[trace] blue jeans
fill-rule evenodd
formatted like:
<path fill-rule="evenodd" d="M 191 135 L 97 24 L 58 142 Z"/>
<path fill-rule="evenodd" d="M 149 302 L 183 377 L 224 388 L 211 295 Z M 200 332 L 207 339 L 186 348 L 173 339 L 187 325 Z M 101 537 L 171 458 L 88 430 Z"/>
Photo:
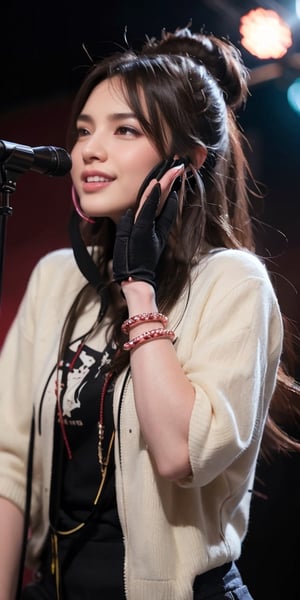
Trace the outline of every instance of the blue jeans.
<path fill-rule="evenodd" d="M 246 585 L 244 585 L 238 569 L 234 563 L 229 563 L 219 567 L 218 567 L 196 577 L 193 585 L 194 595 L 194 600 L 253 600 Z"/>

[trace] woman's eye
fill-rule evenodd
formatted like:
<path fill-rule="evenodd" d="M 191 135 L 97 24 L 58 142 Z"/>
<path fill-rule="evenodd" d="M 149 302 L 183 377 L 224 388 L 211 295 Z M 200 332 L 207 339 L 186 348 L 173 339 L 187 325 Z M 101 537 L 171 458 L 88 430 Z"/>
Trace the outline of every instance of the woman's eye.
<path fill-rule="evenodd" d="M 123 125 L 125 126 L 119 126 L 116 131 L 116 134 L 121 135 L 130 136 L 130 135 L 134 136 L 138 136 L 141 135 L 139 131 L 133 127 L 127 126 Z"/>
<path fill-rule="evenodd" d="M 89 131 L 86 128 L 82 127 L 77 127 L 76 131 L 77 135 L 78 138 L 83 137 L 89 135 Z"/>

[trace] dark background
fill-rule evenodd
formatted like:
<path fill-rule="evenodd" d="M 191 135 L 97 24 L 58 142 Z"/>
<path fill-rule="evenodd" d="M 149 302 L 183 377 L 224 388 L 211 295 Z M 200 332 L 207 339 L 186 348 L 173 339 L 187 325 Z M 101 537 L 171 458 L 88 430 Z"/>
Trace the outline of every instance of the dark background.
<path fill-rule="evenodd" d="M 242 14 L 258 6 L 258 2 L 212 0 L 193 2 L 126 2 L 122 1 L 76 3 L 56 0 L 50 3 L 12 1 L 1 7 L 0 64 L 0 138 L 28 145 L 64 145 L 67 120 L 74 92 L 82 78 L 89 61 L 84 45 L 94 61 L 119 47 L 140 45 L 146 35 L 159 37 L 162 29 L 173 30 L 192 21 L 192 30 L 204 30 L 226 36 L 239 46 L 239 19 Z M 299 292 L 300 288 L 299 251 L 300 117 L 288 105 L 286 91 L 289 82 L 300 74 L 290 68 L 289 56 L 300 51 L 299 21 L 295 18 L 294 1 L 263 1 L 260 6 L 277 9 L 292 26 L 294 43 L 286 58 L 280 61 L 282 77 L 250 86 L 250 93 L 246 109 L 240 112 L 239 120 L 250 141 L 249 159 L 252 169 L 264 192 L 264 198 L 255 201 L 259 247 L 261 254 L 268 258 L 268 265 L 273 277 L 282 310 L 289 318 L 297 334 L 300 321 Z M 256 600 L 300 600 L 299 583 L 299 456 L 275 458 L 270 465 L 260 460 L 258 468 L 259 489 L 265 496 L 254 496 L 249 529 L 240 563 L 244 578 Z M 71 206 L 69 177 L 51 178 L 30 172 L 22 175 L 10 200 L 13 215 L 7 219 L 0 317 L 0 345 L 15 314 L 31 270 L 37 259 L 47 251 L 68 244 L 67 227 Z M 255 59 L 240 47 L 244 59 L 251 72 L 271 62 Z M 299 438 L 299 428 L 296 424 L 292 432 Z"/>

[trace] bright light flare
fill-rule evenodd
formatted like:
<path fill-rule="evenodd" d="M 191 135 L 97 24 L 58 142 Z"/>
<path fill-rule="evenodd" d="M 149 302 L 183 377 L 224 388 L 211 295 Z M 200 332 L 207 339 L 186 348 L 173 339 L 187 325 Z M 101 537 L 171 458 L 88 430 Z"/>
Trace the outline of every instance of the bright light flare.
<path fill-rule="evenodd" d="M 242 37 L 241 42 L 244 47 L 252 54 L 261 59 L 278 59 L 283 57 L 286 53 L 288 49 L 292 44 L 292 35 L 291 30 L 287 23 L 274 11 L 261 8 L 257 8 L 242 16 L 240 22 L 240 33 Z"/>

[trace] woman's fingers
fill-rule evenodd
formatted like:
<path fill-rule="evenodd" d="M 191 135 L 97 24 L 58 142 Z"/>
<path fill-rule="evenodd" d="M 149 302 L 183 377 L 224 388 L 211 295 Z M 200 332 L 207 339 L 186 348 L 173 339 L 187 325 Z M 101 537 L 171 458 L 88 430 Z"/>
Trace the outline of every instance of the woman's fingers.
<path fill-rule="evenodd" d="M 163 175 L 159 181 L 161 188 L 161 193 L 159 203 L 157 208 L 156 215 L 160 214 L 161 211 L 176 179 L 183 174 L 185 167 L 183 163 L 170 169 Z M 135 216 L 135 221 L 136 221 L 142 207 L 149 197 L 155 185 L 157 184 L 157 180 L 153 179 L 149 184 L 145 190 L 142 196 L 140 204 Z"/>

